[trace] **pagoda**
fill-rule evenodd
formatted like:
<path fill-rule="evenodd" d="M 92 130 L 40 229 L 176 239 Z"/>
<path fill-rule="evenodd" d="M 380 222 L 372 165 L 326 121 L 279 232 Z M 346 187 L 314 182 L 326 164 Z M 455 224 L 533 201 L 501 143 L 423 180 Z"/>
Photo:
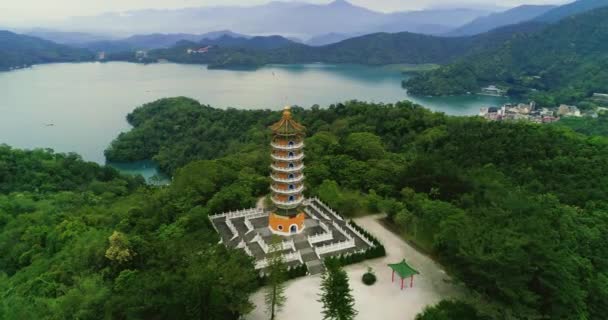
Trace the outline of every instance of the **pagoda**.
<path fill-rule="evenodd" d="M 272 149 L 271 154 L 272 161 L 271 168 L 271 199 L 273 204 L 268 219 L 268 227 L 274 233 L 280 235 L 291 235 L 301 233 L 305 227 L 306 215 L 302 206 L 305 200 L 303 195 L 304 187 L 303 162 L 304 154 L 303 149 L 304 145 L 305 127 L 292 119 L 290 107 L 285 107 L 281 119 L 270 127 L 273 133 L 271 144 Z"/>

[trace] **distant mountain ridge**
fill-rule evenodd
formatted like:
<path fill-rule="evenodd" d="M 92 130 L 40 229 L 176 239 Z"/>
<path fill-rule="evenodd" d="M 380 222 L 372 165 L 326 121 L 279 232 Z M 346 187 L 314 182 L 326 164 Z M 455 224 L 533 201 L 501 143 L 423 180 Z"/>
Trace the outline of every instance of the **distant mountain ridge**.
<path fill-rule="evenodd" d="M 545 25 L 536 23 L 528 23 L 496 29 L 480 35 L 469 37 L 439 37 L 406 32 L 393 34 L 387 33 L 376 33 L 348 39 L 331 45 L 315 47 L 293 42 L 281 37 L 256 37 L 249 39 L 232 39 L 225 37 L 212 41 L 198 43 L 182 42 L 173 48 L 148 51 L 148 58 L 150 62 L 162 59 L 180 63 L 191 63 L 206 64 L 214 68 L 253 68 L 267 64 L 282 64 L 322 62 L 329 63 L 349 63 L 373 65 L 400 64 L 446 63 L 467 55 L 497 47 L 517 34 L 532 33 L 542 29 Z M 215 46 L 201 53 L 192 53 L 188 51 L 203 43 Z M 110 59 L 125 59 L 123 55 Z M 262 45 L 265 43 L 274 43 L 274 46 Z M 126 58 L 132 60 L 133 56 Z"/>
<path fill-rule="evenodd" d="M 0 71 L 9 70 L 13 68 L 19 68 L 36 64 L 56 62 L 65 62 L 88 61 L 93 60 L 94 56 L 89 50 L 78 49 L 30 36 L 17 34 L 12 32 L 0 30 Z"/>
<path fill-rule="evenodd" d="M 571 16 L 587 12 L 599 8 L 608 6 L 608 0 L 579 0 L 571 3 L 560 6 L 551 10 L 540 16 L 535 19 L 535 21 L 551 23 L 557 22 L 562 19 Z"/>
<path fill-rule="evenodd" d="M 142 10 L 119 13 L 109 13 L 96 16 L 71 18 L 57 28 L 93 32 L 129 32 L 133 34 L 142 34 L 158 32 L 160 20 L 162 23 L 162 31 L 168 33 L 187 33 L 196 34 L 203 30 L 231 29 L 238 25 L 239 32 L 257 35 L 280 34 L 286 37 L 292 36 L 306 38 L 330 32 L 346 34 L 356 34 L 376 32 L 400 32 L 405 31 L 438 34 L 467 23 L 480 16 L 487 15 L 490 11 L 471 9 L 442 9 L 389 13 L 378 12 L 354 5 L 344 0 L 337 0 L 328 4 L 315 4 L 296 2 L 272 2 L 262 5 L 246 7 L 226 6 L 191 8 L 172 10 Z"/>
<path fill-rule="evenodd" d="M 205 39 L 212 40 L 226 36 L 245 39 L 250 38 L 249 36 L 233 32 L 229 30 L 223 30 L 219 31 L 215 31 L 202 34 L 188 34 L 184 33 L 170 34 L 163 34 L 159 33 L 151 34 L 135 35 L 124 39 L 114 40 L 98 41 L 81 44 L 78 46 L 98 52 L 102 51 L 111 53 L 115 52 L 141 50 L 146 50 L 164 48 L 170 47 L 181 41 L 198 42 Z"/>
<path fill-rule="evenodd" d="M 570 17 L 549 25 L 543 30 L 537 33 L 519 36 L 499 47 L 486 50 L 412 79 L 406 85 L 411 93 L 423 95 L 447 95 L 478 91 L 481 87 L 490 84 L 499 85 L 509 89 L 509 94 L 534 94 L 536 98 L 550 101 L 555 96 L 560 103 L 574 103 L 597 92 L 608 92 L 608 6 Z"/>
<path fill-rule="evenodd" d="M 557 7 L 552 5 L 523 5 L 505 11 L 478 18 L 469 23 L 446 34 L 448 36 L 465 36 L 478 34 L 492 30 L 503 26 L 516 24 L 534 19 Z"/>

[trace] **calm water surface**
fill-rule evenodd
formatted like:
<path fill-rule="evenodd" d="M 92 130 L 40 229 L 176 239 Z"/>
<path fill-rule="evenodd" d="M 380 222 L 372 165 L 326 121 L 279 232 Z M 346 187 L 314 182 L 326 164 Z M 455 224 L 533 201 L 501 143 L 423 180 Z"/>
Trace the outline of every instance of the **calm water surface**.
<path fill-rule="evenodd" d="M 505 103 L 501 98 L 476 96 L 416 99 L 408 96 L 401 86 L 402 75 L 397 71 L 380 68 L 348 65 L 272 65 L 253 71 L 208 70 L 202 65 L 154 64 L 146 65 L 114 62 L 110 63 L 52 64 L 35 66 L 29 69 L 0 73 L 0 142 L 19 148 L 52 148 L 59 152 L 77 152 L 87 160 L 104 163 L 103 151 L 118 134 L 130 129 L 124 117 L 137 106 L 163 97 L 186 96 L 194 98 L 205 104 L 223 108 L 229 107 L 254 109 L 261 108 L 278 109 L 287 104 L 298 105 L 306 107 L 316 104 L 323 106 L 351 99 L 390 103 L 407 99 L 420 103 L 431 109 L 455 115 L 470 115 L 478 113 L 480 107 Z M 156 172 L 153 165 L 146 163 L 138 167 L 128 166 L 123 168 L 149 176 Z"/>

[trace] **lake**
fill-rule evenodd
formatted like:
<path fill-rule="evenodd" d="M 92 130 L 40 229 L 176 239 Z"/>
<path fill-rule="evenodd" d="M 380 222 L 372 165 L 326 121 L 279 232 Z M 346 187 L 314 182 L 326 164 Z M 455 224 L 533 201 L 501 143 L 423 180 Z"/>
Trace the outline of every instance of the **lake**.
<path fill-rule="evenodd" d="M 315 104 L 322 106 L 351 99 L 389 103 L 409 99 L 435 110 L 454 115 L 476 115 L 482 106 L 499 105 L 506 102 L 503 98 L 480 96 L 429 98 L 412 98 L 400 87 L 404 76 L 394 69 L 351 65 L 331 65 L 321 64 L 299 65 L 270 65 L 254 71 L 211 70 L 199 65 L 153 64 L 147 65 L 117 62 L 106 63 L 70 63 L 39 65 L 26 69 L 10 72 L 0 72 L 0 142 L 19 148 L 51 148 L 59 152 L 76 152 L 86 160 L 105 163 L 103 151 L 118 134 L 130 128 L 124 117 L 137 106 L 163 97 L 178 96 L 188 96 L 215 107 L 225 108 L 229 107 L 254 109 L 261 108 L 279 109 L 288 104 L 309 107 Z M 157 172 L 153 164 L 145 162 L 137 165 L 118 165 L 119 169 L 143 174 L 148 177 Z"/>

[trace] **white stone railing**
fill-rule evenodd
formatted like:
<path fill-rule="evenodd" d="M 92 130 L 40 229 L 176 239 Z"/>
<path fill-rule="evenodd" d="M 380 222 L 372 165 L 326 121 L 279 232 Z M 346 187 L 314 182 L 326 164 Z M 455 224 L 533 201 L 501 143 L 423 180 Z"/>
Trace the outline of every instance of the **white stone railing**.
<path fill-rule="evenodd" d="M 283 145 L 272 143 L 271 142 L 271 147 L 282 150 L 295 150 L 300 149 L 304 147 L 304 143 L 295 144 L 290 146 L 288 145 Z"/>
<path fill-rule="evenodd" d="M 243 248 L 247 255 L 251 256 L 252 257 L 254 256 L 252 252 L 251 251 L 248 246 L 244 245 L 246 246 Z"/>
<path fill-rule="evenodd" d="M 238 231 L 230 219 L 226 219 L 225 222 L 232 234 L 232 239 L 233 239 L 238 236 Z"/>
<path fill-rule="evenodd" d="M 312 202 L 309 202 L 308 206 L 314 208 L 317 213 L 325 220 L 330 220 L 332 219 L 328 216 L 321 210 Z"/>
<path fill-rule="evenodd" d="M 312 246 L 316 243 L 318 243 L 331 240 L 333 239 L 333 232 L 330 231 L 330 232 L 323 233 L 312 236 L 308 236 L 307 239 L 310 245 Z"/>
<path fill-rule="evenodd" d="M 283 172 L 288 173 L 301 171 L 306 167 L 302 164 L 300 164 L 300 165 L 292 167 L 280 167 L 273 165 L 271 165 L 271 169 L 278 172 Z"/>
<path fill-rule="evenodd" d="M 267 253 L 269 248 L 268 247 L 268 246 L 260 235 L 259 233 L 250 241 L 252 242 L 256 242 L 262 249 L 265 253 Z"/>
<path fill-rule="evenodd" d="M 331 232 L 331 230 L 323 221 L 319 221 L 319 224 L 322 229 L 326 232 Z"/>
<path fill-rule="evenodd" d="M 348 223 L 346 225 L 349 230 L 351 231 L 366 243 L 371 247 L 375 247 L 375 244 L 358 230 Z"/>
<path fill-rule="evenodd" d="M 315 251 L 317 254 L 319 256 L 323 254 L 348 249 L 355 247 L 355 241 L 354 239 L 350 239 L 345 241 L 324 245 L 325 246 L 320 246 L 315 248 Z"/>
<path fill-rule="evenodd" d="M 299 176 L 292 179 L 284 179 L 278 178 L 272 175 L 271 174 L 271 179 L 274 181 L 284 183 L 298 183 L 304 180 L 306 178 L 302 175 L 299 175 Z"/>
<path fill-rule="evenodd" d="M 301 185 L 297 188 L 293 189 L 280 189 L 276 188 L 273 186 L 271 186 L 271 190 L 276 193 L 286 194 L 290 194 L 291 195 L 300 193 L 304 191 L 304 187 L 305 186 Z"/>
<path fill-rule="evenodd" d="M 284 254 L 282 256 L 283 262 L 287 263 L 288 262 L 295 261 L 299 261 L 300 263 L 304 263 L 303 262 L 300 252 L 296 252 L 292 253 Z M 256 261 L 255 266 L 256 270 L 265 268 L 269 266 L 269 261 L 266 257 L 264 259 Z"/>
<path fill-rule="evenodd" d="M 288 241 L 284 241 L 279 244 L 278 249 L 274 248 L 273 247 L 268 245 L 260 235 L 259 232 L 252 240 L 252 242 L 256 242 L 262 249 L 266 254 L 274 252 L 280 250 L 288 250 L 295 251 L 295 242 L 292 240 Z"/>
<path fill-rule="evenodd" d="M 250 220 L 247 218 L 245 218 L 244 221 L 244 223 L 248 230 L 247 233 L 248 233 L 254 230 L 254 227 Z"/>
<path fill-rule="evenodd" d="M 352 235 L 350 234 L 338 224 L 334 221 L 333 223 L 332 221 L 332 226 L 342 234 L 348 239 L 353 239 Z"/>
<path fill-rule="evenodd" d="M 274 155 L 276 154 L 271 154 L 272 159 L 282 161 L 298 161 L 303 159 L 304 158 L 304 154 L 302 153 L 298 154 L 300 155 L 288 157 L 290 156 L 285 157 Z"/>
<path fill-rule="evenodd" d="M 343 217 L 341 216 L 328 206 L 324 203 L 317 197 L 313 198 L 313 200 L 319 204 L 326 210 L 332 214 L 335 218 L 339 220 L 344 221 Z"/>
<path fill-rule="evenodd" d="M 264 212 L 261 209 L 257 208 L 249 208 L 251 209 L 247 209 L 235 211 L 231 211 L 219 214 L 209 216 L 209 219 L 213 220 L 214 219 L 221 218 L 232 219 L 249 216 L 259 214 Z"/>
<path fill-rule="evenodd" d="M 274 199 L 272 199 L 273 203 L 277 205 L 287 206 L 292 207 L 294 208 L 298 206 L 303 202 L 303 198 L 300 198 L 293 201 L 281 201 Z"/>

